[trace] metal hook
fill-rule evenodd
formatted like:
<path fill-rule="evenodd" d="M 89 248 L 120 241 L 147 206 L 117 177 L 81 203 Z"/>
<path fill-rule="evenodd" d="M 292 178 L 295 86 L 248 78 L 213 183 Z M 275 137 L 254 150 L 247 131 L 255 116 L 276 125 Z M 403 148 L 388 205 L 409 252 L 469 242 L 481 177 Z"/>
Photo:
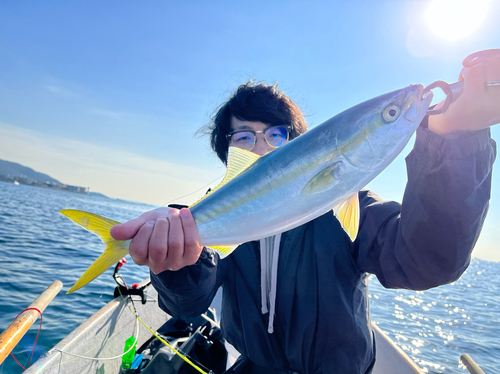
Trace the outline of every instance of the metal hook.
<path fill-rule="evenodd" d="M 440 108 L 427 110 L 427 115 L 433 115 L 442 113 L 447 110 L 450 104 L 455 101 L 459 97 L 463 90 L 464 82 L 462 81 L 456 82 L 452 84 L 448 84 L 442 81 L 436 81 L 424 89 L 423 94 L 427 93 L 435 88 L 441 88 L 446 95 L 445 103 Z M 484 62 L 491 58 L 495 58 L 500 55 L 500 49 L 492 49 L 475 52 L 471 54 L 464 59 L 462 64 L 465 68 L 469 68 L 473 66 Z M 486 88 L 495 87 L 500 86 L 500 80 L 485 81 Z"/>
<path fill-rule="evenodd" d="M 436 81 L 428 86 L 423 90 L 422 95 L 426 94 L 435 88 L 440 88 L 446 94 L 446 98 L 442 106 L 436 109 L 430 109 L 427 111 L 427 115 L 435 115 L 440 114 L 446 111 L 451 103 L 455 101 L 461 94 L 463 90 L 463 81 L 452 83 L 454 84 L 449 84 L 443 81 Z"/>

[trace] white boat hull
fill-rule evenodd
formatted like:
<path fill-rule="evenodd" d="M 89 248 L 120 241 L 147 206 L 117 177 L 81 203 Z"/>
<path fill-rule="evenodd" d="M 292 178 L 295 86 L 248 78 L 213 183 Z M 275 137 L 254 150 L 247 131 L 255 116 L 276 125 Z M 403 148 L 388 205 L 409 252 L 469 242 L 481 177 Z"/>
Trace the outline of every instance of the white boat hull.
<path fill-rule="evenodd" d="M 42 373 L 47 374 L 74 374 L 118 373 L 121 365 L 121 356 L 113 360 L 100 360 L 99 357 L 107 358 L 121 355 L 124 350 L 125 341 L 135 333 L 136 327 L 136 319 L 121 298 L 116 298 L 108 303 L 49 351 L 23 373 L 28 374 Z M 157 292 L 151 285 L 147 289 L 148 301 L 144 306 L 138 296 L 132 296 L 139 316 L 149 326 L 155 330 L 162 326 L 171 316 L 161 311 L 157 304 Z M 142 326 L 139 326 L 138 347 L 151 337 L 151 333 Z M 88 357 L 94 359 L 86 359 L 73 356 L 71 354 Z"/>
<path fill-rule="evenodd" d="M 85 374 L 118 373 L 121 365 L 121 356 L 111 360 L 102 360 L 106 358 L 120 356 L 123 352 L 125 340 L 134 334 L 136 327 L 136 319 L 121 298 L 116 298 L 108 303 L 60 342 L 52 349 L 26 370 L 25 374 L 41 373 L 46 374 Z M 372 374 L 420 374 L 424 372 L 386 335 L 382 332 L 378 326 L 373 325 L 377 347 L 376 363 Z M 138 296 L 133 296 L 138 313 L 142 320 L 154 330 L 158 329 L 171 317 L 158 307 L 156 290 L 151 285 L 147 289 L 148 302 L 143 305 Z M 142 326 L 139 326 L 138 348 L 151 337 L 151 333 Z M 74 356 L 72 354 L 87 357 L 83 358 Z"/>

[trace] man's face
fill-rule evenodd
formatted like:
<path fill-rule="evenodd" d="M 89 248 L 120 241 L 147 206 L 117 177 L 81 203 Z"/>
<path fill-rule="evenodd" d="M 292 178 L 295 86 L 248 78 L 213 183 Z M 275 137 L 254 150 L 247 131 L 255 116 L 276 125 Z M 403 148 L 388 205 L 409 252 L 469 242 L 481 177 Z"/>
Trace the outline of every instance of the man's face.
<path fill-rule="evenodd" d="M 237 146 L 241 148 L 250 150 L 252 152 L 261 156 L 271 151 L 284 144 L 288 141 L 288 132 L 281 127 L 271 127 L 261 122 L 240 120 L 232 116 L 231 121 L 231 133 L 248 130 L 256 132 L 256 134 L 247 133 L 249 134 L 240 133 L 235 134 L 231 137 L 230 146 Z M 241 146 L 238 144 L 244 142 L 249 139 L 245 146 Z M 255 137 L 254 143 L 252 144 L 251 139 L 254 135 Z M 239 136 L 242 134 L 246 135 L 243 137 Z M 270 143 L 276 145 L 271 147 Z"/>

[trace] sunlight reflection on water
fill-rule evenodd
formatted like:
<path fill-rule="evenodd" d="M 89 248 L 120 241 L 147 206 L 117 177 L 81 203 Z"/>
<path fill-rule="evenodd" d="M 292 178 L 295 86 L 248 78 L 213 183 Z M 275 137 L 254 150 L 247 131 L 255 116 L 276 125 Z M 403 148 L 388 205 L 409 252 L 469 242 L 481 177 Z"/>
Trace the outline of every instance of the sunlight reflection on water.
<path fill-rule="evenodd" d="M 112 268 L 80 291 L 68 295 L 64 293 L 102 252 L 103 246 L 98 238 L 75 225 L 56 212 L 65 207 L 86 210 L 120 221 L 132 218 L 153 207 L 149 205 L 10 184 L 0 182 L 0 247 L 1 251 L 0 288 L 5 292 L 0 301 L 0 330 L 6 327 L 19 312 L 26 307 L 56 278 L 64 283 L 63 290 L 44 312 L 42 329 L 35 358 L 48 350 L 111 299 L 114 287 Z M 459 362 L 460 354 L 467 353 L 478 362 L 486 373 L 495 373 L 500 364 L 500 264 L 475 259 L 461 279 L 451 284 L 423 292 L 384 289 L 373 276 L 370 283 L 371 318 L 428 373 L 465 373 Z M 138 282 L 149 275 L 146 268 L 137 266 L 131 262 L 120 270 L 128 284 Z M 32 349 L 37 330 L 33 327 L 13 353 L 25 361 Z M 20 374 L 23 370 L 9 357 L 0 367 L 0 374 Z"/>
<path fill-rule="evenodd" d="M 459 362 L 459 355 L 467 353 L 478 362 L 485 372 L 496 372 L 500 363 L 500 342 L 497 337 L 500 332 L 500 311 L 498 290 L 500 281 L 500 264 L 479 260 L 472 260 L 471 265 L 459 280 L 450 284 L 426 291 L 390 290 L 384 289 L 373 275 L 370 281 L 370 299 L 372 319 L 405 351 L 428 373 L 463 373 L 464 368 Z"/>

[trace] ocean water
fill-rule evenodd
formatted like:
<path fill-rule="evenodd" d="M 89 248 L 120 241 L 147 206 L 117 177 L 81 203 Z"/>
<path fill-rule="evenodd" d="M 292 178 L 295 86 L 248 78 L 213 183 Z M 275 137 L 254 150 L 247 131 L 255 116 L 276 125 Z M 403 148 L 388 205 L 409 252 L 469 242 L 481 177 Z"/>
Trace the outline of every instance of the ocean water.
<path fill-rule="evenodd" d="M 114 283 L 111 269 L 80 291 L 67 295 L 66 291 L 102 252 L 103 246 L 98 238 L 75 225 L 57 212 L 65 208 L 86 210 L 120 221 L 128 220 L 154 207 L 150 205 L 11 184 L 0 182 L 0 331 L 4 330 L 21 310 L 27 307 L 56 278 L 64 283 L 63 289 L 43 313 L 43 324 L 34 359 L 47 351 L 112 298 Z M 469 353 L 487 374 L 500 373 L 500 264 L 474 259 L 465 274 L 453 284 L 422 292 L 384 289 L 374 277 L 370 280 L 371 318 L 427 373 L 468 373 L 458 360 L 461 353 Z M 27 364 L 38 329 L 38 320 L 13 351 L 23 365 Z M 138 266 L 130 262 L 119 271 L 129 285 L 148 277 L 147 268 Z M 0 367 L 0 374 L 22 373 L 23 369 L 9 356 Z"/>

